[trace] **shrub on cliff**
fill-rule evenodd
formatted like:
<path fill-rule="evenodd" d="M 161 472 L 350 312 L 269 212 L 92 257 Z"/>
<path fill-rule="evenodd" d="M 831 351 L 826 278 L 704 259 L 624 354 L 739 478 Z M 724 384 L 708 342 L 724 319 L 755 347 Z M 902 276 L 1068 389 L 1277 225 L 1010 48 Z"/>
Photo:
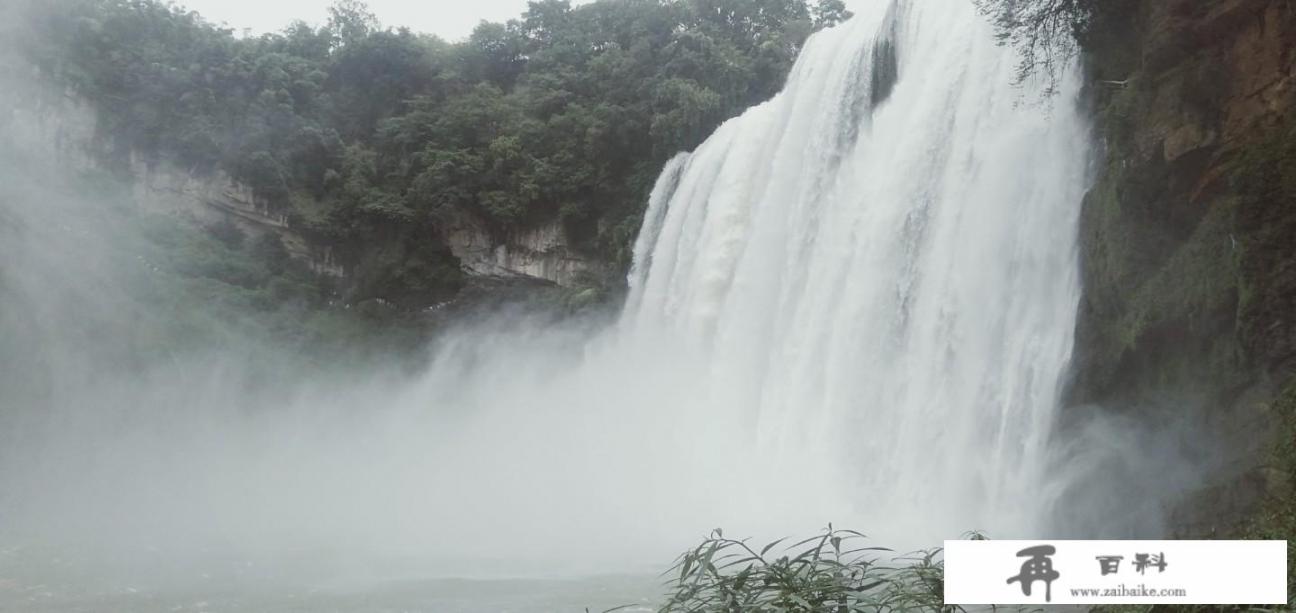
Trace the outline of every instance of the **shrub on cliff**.
<path fill-rule="evenodd" d="M 1061 70 L 1083 50 L 1104 55 L 1117 54 L 1128 42 L 1128 28 L 1132 27 L 1142 2 L 1131 0 L 973 0 L 979 9 L 991 19 L 1001 43 L 1015 47 L 1019 52 L 1018 81 L 1039 77 L 1055 83 Z"/>

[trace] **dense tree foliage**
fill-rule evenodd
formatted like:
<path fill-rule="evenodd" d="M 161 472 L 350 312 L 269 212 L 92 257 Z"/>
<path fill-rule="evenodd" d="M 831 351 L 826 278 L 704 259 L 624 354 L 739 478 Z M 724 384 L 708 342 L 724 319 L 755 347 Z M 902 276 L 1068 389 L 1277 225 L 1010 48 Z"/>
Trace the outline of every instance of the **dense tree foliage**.
<path fill-rule="evenodd" d="M 243 38 L 163 0 L 71 0 L 35 4 L 27 49 L 37 67 L 98 108 L 102 130 L 121 152 L 177 161 L 198 172 L 222 170 L 253 187 L 260 196 L 314 238 L 334 246 L 356 272 L 359 291 L 378 297 L 425 296 L 453 281 L 458 266 L 436 238 L 459 215 L 473 215 L 500 237 L 537 222 L 561 219 L 582 248 L 623 266 L 652 180 L 667 158 L 700 143 L 719 123 L 777 92 L 807 35 L 849 16 L 840 0 L 610 0 L 575 7 L 567 0 L 536 0 L 520 18 L 506 23 L 482 23 L 467 40 L 454 44 L 404 29 L 383 28 L 359 0 L 338 1 L 323 28 L 297 23 L 279 33 Z"/>

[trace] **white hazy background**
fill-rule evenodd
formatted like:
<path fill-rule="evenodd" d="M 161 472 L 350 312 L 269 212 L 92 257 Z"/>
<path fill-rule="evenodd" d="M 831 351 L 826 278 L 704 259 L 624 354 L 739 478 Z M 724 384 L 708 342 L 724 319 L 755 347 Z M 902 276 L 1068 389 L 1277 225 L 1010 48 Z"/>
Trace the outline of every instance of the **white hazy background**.
<path fill-rule="evenodd" d="M 518 17 L 527 9 L 527 0 L 429 0 L 421 1 L 399 0 L 367 0 L 370 9 L 384 25 L 395 27 L 407 27 L 416 32 L 435 34 L 449 41 L 456 41 L 467 37 L 481 21 L 502 22 Z M 223 23 L 237 32 L 248 30 L 253 34 L 258 34 L 277 31 L 298 20 L 314 25 L 321 25 L 327 21 L 327 8 L 333 4 L 333 0 L 280 0 L 273 2 L 254 0 L 182 0 L 179 4 L 200 13 L 211 23 Z M 576 0 L 574 6 L 591 0 Z"/>
<path fill-rule="evenodd" d="M 435 34 L 449 41 L 456 41 L 467 37 L 481 21 L 502 22 L 519 17 L 527 8 L 528 0 L 367 0 L 370 9 L 384 25 L 392 27 L 407 27 L 414 31 Z M 274 2 L 259 0 L 181 0 L 179 4 L 200 13 L 213 23 L 223 23 L 237 32 L 249 30 L 253 35 L 277 31 L 298 20 L 317 25 L 324 23 L 327 18 L 327 8 L 333 4 L 332 0 L 281 0 Z M 856 8 L 869 0 L 847 0 L 848 7 Z M 572 0 L 573 6 L 589 3 L 594 0 Z"/>

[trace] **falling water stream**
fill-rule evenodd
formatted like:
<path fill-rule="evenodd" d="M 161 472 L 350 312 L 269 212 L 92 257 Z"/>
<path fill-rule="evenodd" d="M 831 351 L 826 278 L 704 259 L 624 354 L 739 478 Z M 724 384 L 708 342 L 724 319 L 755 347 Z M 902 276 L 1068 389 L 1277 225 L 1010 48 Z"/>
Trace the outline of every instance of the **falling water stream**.
<path fill-rule="evenodd" d="M 1079 206 L 1085 187 L 1086 131 L 1069 96 L 1044 105 L 1041 91 L 1013 88 L 1014 54 L 995 45 L 968 2 L 876 2 L 846 25 L 816 37 L 806 47 L 783 94 L 723 126 L 695 152 L 672 160 L 655 189 L 637 250 L 624 326 L 630 334 L 671 335 L 706 358 L 709 404 L 748 429 L 762 461 L 811 474 L 820 493 L 840 492 L 852 516 L 880 530 L 928 537 L 976 527 L 1029 535 L 1045 528 L 1037 495 L 1044 489 L 1046 450 L 1071 349 L 1079 292 L 1076 240 Z"/>
<path fill-rule="evenodd" d="M 15 411 L 1 437 L 0 564 L 41 542 L 70 542 L 111 562 L 79 569 L 84 576 L 111 575 L 112 590 L 162 590 L 174 574 L 202 586 L 214 573 L 173 560 L 201 556 L 231 561 L 224 576 L 274 583 L 292 568 L 330 563 L 330 575 L 358 582 L 399 577 L 565 577 L 658 570 L 712 527 L 758 537 L 811 533 L 831 522 L 860 529 L 895 548 L 927 547 L 974 529 L 1005 537 L 1051 534 L 1049 452 L 1079 304 L 1076 226 L 1086 178 L 1087 134 L 1069 79 L 1051 100 L 1034 84 L 1013 85 L 1017 62 L 966 0 L 864 2 L 853 20 L 810 39 L 781 94 L 725 124 L 695 151 L 672 159 L 654 189 L 635 250 L 629 295 L 619 322 L 598 331 L 497 320 L 449 334 L 426 372 L 412 378 L 388 373 L 285 380 L 270 393 L 244 382 L 255 373 L 223 350 L 160 359 L 129 375 L 95 362 L 81 345 L 136 334 L 138 304 L 127 314 L 126 273 L 101 265 L 120 237 L 85 238 L 103 230 L 78 205 L 6 187 L 2 288 L 21 305 L 52 304 L 38 317 L 0 316 L 11 354 L 21 339 L 39 346 L 25 366 L 49 369 L 61 382 L 56 393 L 5 397 L 46 408 Z"/>

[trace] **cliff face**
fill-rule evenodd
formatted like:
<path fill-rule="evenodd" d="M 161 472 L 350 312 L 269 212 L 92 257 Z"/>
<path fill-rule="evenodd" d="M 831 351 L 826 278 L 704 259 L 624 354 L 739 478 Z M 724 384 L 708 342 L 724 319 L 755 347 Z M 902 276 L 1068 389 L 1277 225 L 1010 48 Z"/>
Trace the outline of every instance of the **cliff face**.
<path fill-rule="evenodd" d="M 147 160 L 134 152 L 116 150 L 99 132 L 95 109 L 68 97 L 56 97 L 39 104 L 13 105 L 12 116 L 4 117 L 2 136 L 20 141 L 31 151 L 51 156 L 51 162 L 71 171 L 112 170 L 129 179 L 136 202 L 150 211 L 180 216 L 204 226 L 230 222 L 248 235 L 277 234 L 293 257 L 308 264 L 316 273 L 343 279 L 351 272 L 331 246 L 311 239 L 292 225 L 288 215 L 277 210 L 251 188 L 221 171 L 195 172 L 165 160 Z M 598 266 L 572 249 L 565 229 L 557 222 L 518 233 L 501 240 L 482 223 L 466 217 L 444 231 L 444 236 L 431 236 L 428 240 L 449 246 L 468 275 L 498 280 L 543 281 L 566 287 L 578 286 L 584 275 Z"/>
<path fill-rule="evenodd" d="M 1211 432 L 1217 446 L 1200 450 L 1214 477 L 1213 495 L 1195 498 L 1174 511 L 1176 528 L 1188 533 L 1227 530 L 1269 499 L 1289 495 L 1287 469 L 1266 465 L 1281 418 L 1275 401 L 1291 377 L 1296 356 L 1296 187 L 1296 137 L 1296 5 L 1288 0 L 1147 0 L 1124 3 L 1105 25 L 1100 18 L 1087 58 L 1101 150 L 1094 187 L 1084 203 L 1081 239 L 1085 290 L 1077 333 L 1077 375 L 1070 391 L 1071 402 L 1197 422 L 1202 431 Z"/>
<path fill-rule="evenodd" d="M 346 276 L 346 268 L 336 260 L 331 247 L 313 243 L 291 226 L 287 215 L 277 212 L 249 188 L 220 171 L 197 175 L 168 163 L 146 163 L 133 156 L 129 165 L 135 202 L 157 212 L 183 215 L 207 226 L 225 222 L 232 223 L 249 235 L 272 233 L 278 236 L 291 256 L 307 264 L 315 273 L 340 278 Z"/>
<path fill-rule="evenodd" d="M 135 202 L 151 212 L 178 216 L 205 227 L 228 221 L 250 236 L 271 233 L 279 236 L 290 255 L 309 265 L 316 273 L 337 277 L 343 276 L 345 271 L 327 246 L 313 244 L 288 224 L 287 216 L 277 213 L 251 189 L 222 172 L 195 173 L 165 161 L 149 161 L 133 152 L 116 150 L 99 134 L 97 117 L 93 108 L 70 97 L 43 98 L 31 96 L 21 104 L 13 104 L 0 135 L 20 146 L 32 155 L 46 157 L 51 167 L 62 168 L 69 172 L 114 171 L 128 179 Z"/>
<path fill-rule="evenodd" d="M 513 233 L 507 240 L 501 241 L 481 222 L 465 215 L 446 231 L 445 242 L 469 275 L 503 278 L 517 277 L 546 280 L 565 287 L 572 287 L 579 284 L 584 274 L 595 274 L 601 267 L 573 250 L 565 226 L 557 220 L 529 229 Z"/>

